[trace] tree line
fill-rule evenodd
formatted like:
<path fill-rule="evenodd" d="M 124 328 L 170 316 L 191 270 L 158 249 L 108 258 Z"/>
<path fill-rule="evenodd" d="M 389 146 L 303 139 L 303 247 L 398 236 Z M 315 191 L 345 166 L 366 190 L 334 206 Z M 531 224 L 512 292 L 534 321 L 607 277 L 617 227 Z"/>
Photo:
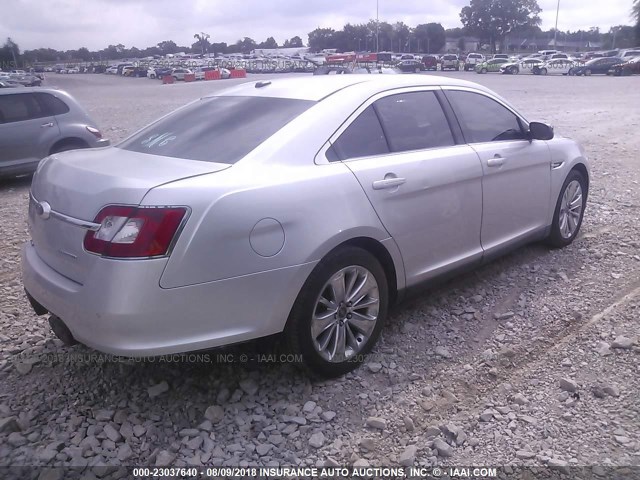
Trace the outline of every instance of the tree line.
<path fill-rule="evenodd" d="M 465 37 L 473 36 L 492 51 L 505 50 L 505 42 L 509 38 L 536 40 L 556 38 L 560 41 L 600 42 L 603 49 L 631 47 L 640 44 L 640 0 L 633 0 L 631 14 L 636 26 L 614 26 L 607 33 L 603 33 L 595 26 L 588 30 L 568 31 L 540 30 L 540 10 L 537 0 L 470 0 L 470 4 L 461 9 L 460 18 L 463 27 L 446 29 L 438 22 L 424 23 L 411 27 L 400 21 L 391 23 L 373 20 L 360 24 L 346 24 L 339 31 L 332 28 L 317 28 L 308 34 L 308 46 L 312 52 L 330 48 L 339 51 L 384 51 L 426 53 L 440 52 L 445 46 L 446 38 L 459 39 L 455 47 L 459 50 L 466 50 Z M 127 47 L 121 44 L 111 45 L 101 50 L 91 51 L 85 47 L 74 50 L 59 51 L 51 48 L 40 48 L 21 52 L 16 42 L 8 38 L 0 50 L 0 65 L 21 63 L 30 64 L 39 62 L 78 61 L 84 62 L 160 56 L 182 52 L 192 54 L 217 54 L 248 53 L 257 49 L 271 49 L 279 47 L 303 47 L 303 40 L 298 36 L 288 39 L 280 46 L 272 36 L 259 43 L 249 37 L 245 37 L 232 44 L 211 41 L 211 34 L 200 32 L 193 35 L 195 41 L 190 45 L 178 45 L 172 40 L 165 40 L 147 48 Z"/>

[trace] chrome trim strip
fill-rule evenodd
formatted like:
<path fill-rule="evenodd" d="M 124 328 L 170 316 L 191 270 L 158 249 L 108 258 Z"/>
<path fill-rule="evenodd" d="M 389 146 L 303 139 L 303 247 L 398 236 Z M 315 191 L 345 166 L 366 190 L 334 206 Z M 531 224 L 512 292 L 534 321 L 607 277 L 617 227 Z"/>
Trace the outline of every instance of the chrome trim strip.
<path fill-rule="evenodd" d="M 77 227 L 92 231 L 98 231 L 102 225 L 96 223 L 75 218 L 58 212 L 52 209 L 49 216 L 52 217 Z M 37 204 L 38 202 L 30 190 L 29 194 L 30 196 L 30 200 Z"/>

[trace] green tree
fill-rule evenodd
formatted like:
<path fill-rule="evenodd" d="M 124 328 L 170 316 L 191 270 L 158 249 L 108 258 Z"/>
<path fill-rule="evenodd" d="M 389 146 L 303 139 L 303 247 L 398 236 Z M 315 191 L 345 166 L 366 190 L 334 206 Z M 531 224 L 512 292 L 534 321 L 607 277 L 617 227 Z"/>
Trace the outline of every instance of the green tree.
<path fill-rule="evenodd" d="M 294 36 L 289 40 L 285 41 L 285 46 L 287 46 L 287 42 L 288 42 L 288 46 L 294 48 L 300 48 L 304 46 L 302 40 L 299 36 Z"/>
<path fill-rule="evenodd" d="M 335 31 L 331 28 L 317 28 L 308 34 L 308 44 L 311 50 L 316 51 L 320 51 L 324 49 L 333 48 L 338 48 L 333 45 Z"/>
<path fill-rule="evenodd" d="M 9 37 L 5 40 L 4 46 L 0 50 L 0 67 L 5 68 L 9 67 L 14 68 L 18 67 L 18 62 L 20 57 L 20 53 L 19 46 Z"/>
<path fill-rule="evenodd" d="M 461 21 L 468 31 L 479 36 L 481 40 L 487 42 L 491 47 L 492 52 L 496 52 L 496 43 L 503 41 L 505 36 L 518 27 L 539 25 L 541 21 L 538 14 L 542 11 L 536 0 L 471 0 L 470 5 L 463 8 L 460 14 Z"/>
<path fill-rule="evenodd" d="M 160 52 L 160 55 L 174 54 L 178 51 L 178 47 L 177 47 L 176 43 L 171 40 L 167 40 L 158 43 L 157 46 Z"/>
<path fill-rule="evenodd" d="M 194 38 L 198 39 L 197 40 L 197 44 L 199 45 L 200 49 L 200 53 L 204 55 L 205 51 L 208 51 L 210 45 L 209 41 L 210 35 L 204 32 L 200 32 L 202 33 L 197 34 L 199 33 L 194 34 Z"/>
<path fill-rule="evenodd" d="M 414 34 L 418 41 L 419 49 L 422 52 L 431 53 L 435 53 L 441 50 L 444 46 L 446 42 L 445 35 L 445 31 L 441 24 L 437 23 L 430 23 L 426 24 L 421 24 L 415 27 Z"/>
<path fill-rule="evenodd" d="M 268 37 L 265 41 L 260 43 L 257 47 L 259 48 L 266 49 L 273 49 L 278 48 L 278 44 L 274 38 L 272 37 Z"/>

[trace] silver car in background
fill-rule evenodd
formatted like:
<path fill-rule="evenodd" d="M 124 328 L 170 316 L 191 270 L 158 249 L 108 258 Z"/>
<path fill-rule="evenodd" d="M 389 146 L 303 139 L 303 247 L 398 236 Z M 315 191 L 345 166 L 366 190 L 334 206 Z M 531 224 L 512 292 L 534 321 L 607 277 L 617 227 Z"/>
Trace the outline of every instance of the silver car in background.
<path fill-rule="evenodd" d="M 44 157 L 67 150 L 83 148 L 109 146 L 109 141 L 103 138 L 95 123 L 73 97 L 63 91 L 46 88 L 13 88 L 0 90 L 0 177 L 11 176 L 31 173 L 35 171 L 39 161 Z"/>
<path fill-rule="evenodd" d="M 583 149 L 570 139 L 554 136 L 551 126 L 528 121 L 497 94 L 475 83 L 434 76 L 339 75 L 281 79 L 246 83 L 200 99 L 155 122 L 113 148 L 65 153 L 44 159 L 33 179 L 29 209 L 31 238 L 22 251 L 23 282 L 37 314 L 51 313 L 51 328 L 67 343 L 78 341 L 101 351 L 126 356 L 160 355 L 211 348 L 283 332 L 289 346 L 313 372 L 326 376 L 340 375 L 356 367 L 377 341 L 391 302 L 397 301 L 408 288 L 423 285 L 460 269 L 477 265 L 527 242 L 545 240 L 558 248 L 572 243 L 580 228 L 589 187 L 589 168 Z"/>

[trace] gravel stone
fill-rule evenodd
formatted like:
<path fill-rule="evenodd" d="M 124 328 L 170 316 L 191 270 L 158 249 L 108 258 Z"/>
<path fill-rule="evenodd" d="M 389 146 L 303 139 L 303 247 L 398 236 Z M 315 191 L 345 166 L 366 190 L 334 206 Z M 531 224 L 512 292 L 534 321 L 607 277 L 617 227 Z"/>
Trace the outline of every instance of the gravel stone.
<path fill-rule="evenodd" d="M 561 378 L 559 384 L 560 388 L 564 391 L 572 393 L 577 391 L 578 387 L 577 383 L 574 381 L 570 379 L 566 378 Z"/>
<path fill-rule="evenodd" d="M 629 349 L 633 346 L 634 342 L 634 340 L 630 338 L 623 336 L 619 336 L 611 343 L 611 348 L 618 349 Z"/>
<path fill-rule="evenodd" d="M 17 421 L 17 417 L 13 416 L 9 417 L 0 419 L 0 433 L 8 433 L 21 431 Z"/>
<path fill-rule="evenodd" d="M 440 438 L 436 438 L 433 442 L 433 448 L 437 450 L 439 456 L 444 457 L 451 457 L 453 454 L 453 449 L 450 445 Z"/>
<path fill-rule="evenodd" d="M 309 440 L 309 445 L 314 448 L 317 449 L 321 448 L 324 444 L 325 440 L 325 435 L 321 432 L 317 432 L 313 434 L 312 434 Z"/>
<path fill-rule="evenodd" d="M 406 447 L 402 454 L 400 456 L 398 461 L 400 465 L 407 467 L 414 465 L 415 459 L 417 452 L 417 448 L 414 444 L 410 446 Z"/>
<path fill-rule="evenodd" d="M 224 410 L 221 406 L 217 405 L 212 405 L 207 408 L 205 412 L 205 418 L 215 424 L 219 423 L 224 417 Z"/>
<path fill-rule="evenodd" d="M 166 381 L 164 381 L 152 386 L 147 388 L 148 395 L 150 399 L 154 398 L 168 391 L 169 387 Z"/>
<path fill-rule="evenodd" d="M 383 430 L 386 428 L 386 420 L 382 418 L 378 417 L 368 417 L 366 421 L 366 426 L 376 429 Z"/>

